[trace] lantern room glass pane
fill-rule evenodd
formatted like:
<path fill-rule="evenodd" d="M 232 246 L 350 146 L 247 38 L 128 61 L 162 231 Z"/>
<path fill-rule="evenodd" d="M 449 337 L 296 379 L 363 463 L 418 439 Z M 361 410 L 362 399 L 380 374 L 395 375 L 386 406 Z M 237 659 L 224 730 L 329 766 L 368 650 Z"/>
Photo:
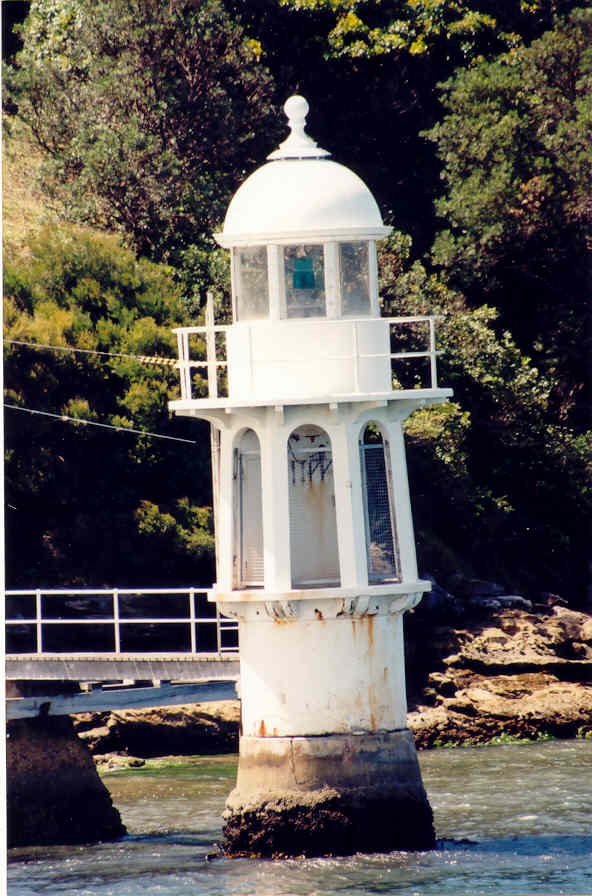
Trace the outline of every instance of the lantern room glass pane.
<path fill-rule="evenodd" d="M 369 584 L 377 584 L 400 580 L 399 562 L 392 508 L 390 461 L 388 447 L 376 425 L 366 427 L 360 446 L 366 540 L 368 579 Z"/>
<path fill-rule="evenodd" d="M 258 320 L 267 318 L 269 314 L 269 297 L 267 255 L 267 250 L 265 246 L 246 247 L 235 250 L 236 254 L 237 285 L 236 292 L 236 308 L 237 320 Z"/>
<path fill-rule="evenodd" d="M 286 317 L 291 318 L 324 317 L 326 313 L 324 273 L 324 260 L 323 247 L 319 245 L 301 245 L 284 248 L 284 269 L 286 304 Z"/>
<path fill-rule="evenodd" d="M 346 317 L 369 316 L 371 311 L 369 273 L 369 243 L 362 240 L 350 243 L 339 243 L 339 250 L 340 283 L 342 303 L 342 315 Z"/>

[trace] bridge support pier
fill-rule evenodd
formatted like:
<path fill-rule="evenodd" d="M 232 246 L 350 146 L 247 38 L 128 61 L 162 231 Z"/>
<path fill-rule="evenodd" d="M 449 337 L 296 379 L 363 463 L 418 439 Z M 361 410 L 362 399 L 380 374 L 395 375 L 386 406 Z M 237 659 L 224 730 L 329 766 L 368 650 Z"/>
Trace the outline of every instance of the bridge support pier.
<path fill-rule="evenodd" d="M 78 738 L 69 717 L 44 716 L 32 719 L 20 719 L 8 723 L 7 738 L 7 812 L 8 844 L 9 848 L 48 844 L 85 843 L 116 839 L 125 834 L 125 828 L 105 786 L 100 780 L 88 748 Z"/>

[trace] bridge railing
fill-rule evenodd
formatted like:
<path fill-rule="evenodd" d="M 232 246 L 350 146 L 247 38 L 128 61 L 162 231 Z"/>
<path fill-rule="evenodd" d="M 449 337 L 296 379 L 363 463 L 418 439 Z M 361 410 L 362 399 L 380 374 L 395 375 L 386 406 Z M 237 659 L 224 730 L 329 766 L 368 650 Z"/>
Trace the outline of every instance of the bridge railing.
<path fill-rule="evenodd" d="M 206 590 L 191 588 L 153 588 L 139 589 L 113 588 L 109 589 L 47 589 L 9 590 L 5 592 L 6 654 L 46 655 L 131 654 L 154 654 L 219 655 L 238 652 L 238 626 L 236 621 L 223 616 L 215 603 L 208 602 Z"/>

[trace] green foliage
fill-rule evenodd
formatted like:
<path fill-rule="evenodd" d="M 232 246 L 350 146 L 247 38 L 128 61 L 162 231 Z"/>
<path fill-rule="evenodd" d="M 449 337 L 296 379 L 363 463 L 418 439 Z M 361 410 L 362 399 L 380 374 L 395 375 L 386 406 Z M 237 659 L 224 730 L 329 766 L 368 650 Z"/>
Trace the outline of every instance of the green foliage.
<path fill-rule="evenodd" d="M 171 513 L 149 501 L 143 500 L 135 512 L 139 532 L 145 542 L 144 551 L 153 547 L 160 551 L 166 550 L 181 555 L 185 555 L 195 561 L 211 559 L 214 549 L 214 540 L 212 532 L 212 516 L 210 507 L 199 507 L 190 503 L 186 497 L 178 500 Z"/>
<path fill-rule="evenodd" d="M 192 246 L 213 245 L 209 233 L 220 224 L 229 196 L 243 171 L 265 156 L 276 123 L 270 120 L 271 78 L 260 63 L 258 45 L 228 16 L 221 1 L 160 3 L 156 0 L 119 0 L 97 4 L 89 0 L 34 0 L 23 30 L 24 46 L 7 78 L 11 98 L 47 156 L 44 187 L 60 197 L 73 219 L 120 229 L 130 236 L 137 251 L 153 258 L 179 261 Z"/>
<path fill-rule="evenodd" d="M 270 101 L 299 89 L 311 102 L 311 133 L 368 182 L 386 218 L 409 231 L 395 233 L 381 251 L 381 293 L 387 314 L 440 314 L 440 382 L 455 388 L 454 402 L 419 411 L 406 422 L 410 473 L 422 567 L 438 575 L 461 568 L 531 591 L 554 590 L 567 596 L 583 594 L 592 475 L 586 370 L 590 346 L 591 16 L 575 2 L 490 3 L 486 0 L 284 0 L 246 5 L 238 0 L 159 3 L 155 0 L 34 0 L 24 31 L 24 47 L 8 77 L 9 97 L 44 153 L 44 183 L 60 216 L 119 230 L 142 254 L 171 263 L 170 269 L 137 259 L 112 238 L 61 227 L 44 232 L 23 200 L 30 152 L 21 152 L 19 180 L 23 188 L 9 210 L 17 225 L 9 236 L 5 321 L 10 338 L 140 355 L 174 355 L 171 326 L 198 318 L 206 290 L 213 290 L 220 317 L 229 290 L 227 257 L 211 240 L 231 193 L 280 138 L 281 116 L 271 114 Z M 9 417 L 8 500 L 18 520 L 11 531 L 12 576 L 20 562 L 32 584 L 41 573 L 87 581 L 207 581 L 211 542 L 206 428 L 187 430 L 188 420 L 169 421 L 166 402 L 177 390 L 173 370 L 143 366 L 133 359 L 36 352 L 14 346 L 7 351 L 8 400 L 79 417 L 202 439 L 196 449 L 20 416 Z M 425 348 L 425 325 L 408 328 L 400 348 Z M 426 382 L 402 361 L 396 375 L 412 387 Z M 437 204 L 441 230 L 432 248 L 439 175 L 438 154 L 444 191 Z M 447 78 L 438 107 L 435 86 Z"/>
<path fill-rule="evenodd" d="M 438 146 L 446 192 L 436 206 L 447 226 L 434 243 L 433 261 L 446 272 L 448 281 L 464 291 L 474 304 L 486 301 L 500 310 L 503 324 L 510 327 L 518 343 L 555 382 L 547 400 L 555 405 L 557 417 L 581 429 L 590 425 L 588 363 L 591 351 L 589 286 L 592 214 L 589 196 L 592 172 L 592 12 L 578 9 L 566 20 L 531 44 L 456 74 L 442 89 L 445 117 L 428 135 Z"/>
<path fill-rule="evenodd" d="M 416 411 L 409 419 L 405 428 L 408 436 L 417 443 L 425 443 L 433 446 L 435 457 L 448 469 L 451 476 L 462 477 L 467 475 L 466 437 L 470 429 L 470 413 L 462 410 L 458 403 L 450 401 L 444 404 L 427 407 Z"/>
<path fill-rule="evenodd" d="M 502 731 L 500 734 L 485 742 L 481 742 L 475 745 L 482 746 L 526 745 L 534 743 L 540 743 L 551 742 L 557 739 L 552 735 L 544 731 L 538 732 L 534 737 L 526 737 L 519 735 L 515 735 Z"/>
<path fill-rule="evenodd" d="M 462 562 L 468 569 L 505 580 L 516 588 L 534 592 L 545 589 L 569 595 L 582 594 L 586 579 L 586 531 L 592 508 L 592 460 L 590 433 L 579 434 L 556 417 L 553 377 L 543 372 L 522 352 L 508 331 L 500 330 L 498 310 L 484 305 L 474 309 L 436 273 L 429 273 L 420 262 L 409 262 L 409 242 L 397 233 L 381 249 L 382 300 L 390 315 L 441 314 L 438 330 L 439 346 L 444 352 L 439 364 L 440 382 L 455 389 L 454 402 L 417 411 L 405 424 L 411 452 L 409 462 L 421 561 L 425 567 L 442 576 L 453 572 L 454 563 Z"/>
<path fill-rule="evenodd" d="M 494 5 L 476 0 L 362 0 L 279 0 L 282 4 L 301 11 L 325 13 L 330 27 L 327 37 L 329 52 L 337 56 L 362 57 L 386 55 L 426 55 L 444 51 L 459 62 L 519 44 L 522 36 L 532 28 L 551 24 L 553 14 L 573 7 L 573 3 L 552 4 L 543 2 L 523 3 L 501 2 Z"/>
<path fill-rule="evenodd" d="M 6 467 L 8 518 L 8 578 L 10 585 L 44 583 L 159 582 L 167 578 L 181 584 L 210 581 L 213 545 L 209 512 L 201 507 L 210 497 L 207 438 L 198 446 L 97 429 L 7 410 Z M 194 439 L 201 429 L 188 429 L 184 420 L 170 420 L 167 401 L 178 393 L 177 372 L 169 366 L 147 365 L 132 356 L 176 357 L 176 343 L 170 328 L 186 322 L 185 302 L 169 268 L 136 257 L 112 235 L 62 226 L 39 232 L 19 254 L 9 253 L 5 263 L 5 338 L 9 340 L 4 358 L 7 403 L 75 418 Z M 16 342 L 64 347 L 64 351 L 34 349 Z M 171 514 L 158 508 L 165 502 L 173 508 Z M 71 348 L 87 350 L 88 354 L 72 352 Z"/>

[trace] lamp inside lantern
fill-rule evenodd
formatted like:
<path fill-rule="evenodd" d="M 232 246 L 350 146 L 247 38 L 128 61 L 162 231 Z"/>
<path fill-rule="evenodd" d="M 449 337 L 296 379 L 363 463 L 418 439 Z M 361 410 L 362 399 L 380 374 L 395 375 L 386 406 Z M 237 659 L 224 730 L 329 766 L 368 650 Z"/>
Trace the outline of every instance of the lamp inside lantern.
<path fill-rule="evenodd" d="M 293 279 L 293 289 L 315 289 L 315 281 L 313 267 L 313 259 L 309 257 L 294 258 Z"/>

